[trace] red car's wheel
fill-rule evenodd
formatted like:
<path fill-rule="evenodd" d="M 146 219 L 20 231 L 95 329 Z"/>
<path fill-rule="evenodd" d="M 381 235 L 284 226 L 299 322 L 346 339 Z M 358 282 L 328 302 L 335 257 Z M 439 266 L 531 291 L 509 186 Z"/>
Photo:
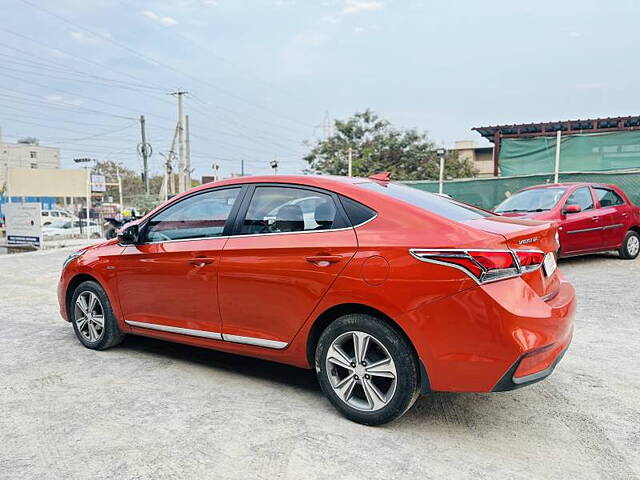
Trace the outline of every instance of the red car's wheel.
<path fill-rule="evenodd" d="M 620 246 L 619 254 L 621 258 L 626 259 L 635 259 L 639 255 L 640 251 L 640 235 L 636 232 L 630 229 L 627 233 L 621 247 Z"/>
<path fill-rule="evenodd" d="M 76 336 L 85 347 L 96 350 L 103 350 L 116 345 L 122 341 L 124 335 L 119 329 L 106 294 L 100 285 L 93 281 L 85 281 L 75 289 L 69 309 L 69 314 Z"/>
<path fill-rule="evenodd" d="M 419 371 L 416 359 L 411 346 L 404 336 L 385 322 L 369 315 L 359 314 L 351 314 L 342 317 L 330 324 L 321 336 L 316 351 L 316 368 L 320 385 L 332 404 L 348 419 L 366 425 L 380 425 L 391 421 L 403 415 L 414 403 L 419 393 Z"/>

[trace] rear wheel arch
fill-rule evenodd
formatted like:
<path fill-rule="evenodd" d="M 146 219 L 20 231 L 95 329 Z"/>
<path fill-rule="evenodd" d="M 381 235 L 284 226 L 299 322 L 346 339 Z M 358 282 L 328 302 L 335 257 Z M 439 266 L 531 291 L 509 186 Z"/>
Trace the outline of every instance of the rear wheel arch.
<path fill-rule="evenodd" d="M 640 236 L 640 225 L 635 225 L 631 227 L 630 226 L 629 231 L 633 231 L 639 234 Z"/>
<path fill-rule="evenodd" d="M 391 317 L 385 313 L 375 308 L 365 304 L 355 303 L 346 303 L 332 306 L 317 317 L 310 330 L 307 339 L 307 358 L 310 366 L 315 366 L 315 353 L 320 337 L 325 329 L 332 323 L 339 318 L 349 314 L 358 313 L 370 315 L 379 319 L 385 322 L 405 338 L 412 349 L 419 368 L 421 389 L 422 393 L 430 392 L 430 384 L 426 368 L 416 350 L 410 338 L 400 325 Z"/>

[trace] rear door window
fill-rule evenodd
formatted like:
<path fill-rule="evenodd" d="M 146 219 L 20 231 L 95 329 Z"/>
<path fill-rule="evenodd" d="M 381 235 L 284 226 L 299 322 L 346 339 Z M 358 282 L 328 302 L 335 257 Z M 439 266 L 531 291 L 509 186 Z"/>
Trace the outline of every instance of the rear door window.
<path fill-rule="evenodd" d="M 601 207 L 603 208 L 622 205 L 625 203 L 621 196 L 614 191 L 613 190 L 601 187 L 594 187 L 594 191 L 599 201 Z"/>
<path fill-rule="evenodd" d="M 334 200 L 330 194 L 296 187 L 264 186 L 257 186 L 249 204 L 247 212 L 240 228 L 240 235 L 255 234 L 280 233 L 329 230 L 347 226 L 338 213 Z"/>

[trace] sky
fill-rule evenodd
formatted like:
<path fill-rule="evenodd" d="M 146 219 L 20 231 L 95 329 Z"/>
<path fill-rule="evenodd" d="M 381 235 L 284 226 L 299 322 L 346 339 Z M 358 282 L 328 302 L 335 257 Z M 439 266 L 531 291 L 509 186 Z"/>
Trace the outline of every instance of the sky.
<path fill-rule="evenodd" d="M 3 0 L 3 21 L 0 27 L 0 126 L 5 143 L 35 135 L 42 145 L 60 146 L 64 167 L 72 167 L 75 156 L 117 161 L 140 172 L 142 162 L 135 149 L 140 139 L 138 116 L 145 115 L 151 148 L 150 172 L 160 174 L 176 123 L 177 103 L 171 92 L 185 89 L 185 112 L 189 114 L 194 178 L 212 174 L 212 165 L 217 163 L 223 176 L 239 172 L 242 159 L 248 174 L 271 174 L 270 161 L 279 160 L 279 173 L 302 173 L 307 143 L 321 139 L 325 119 L 344 119 L 368 107 L 400 128 L 418 128 L 439 145 L 451 147 L 456 140 L 471 139 L 482 145 L 486 142 L 470 129 L 479 126 L 640 114 L 637 20 L 640 16 L 640 1 L 508 1 L 334 0 Z"/>

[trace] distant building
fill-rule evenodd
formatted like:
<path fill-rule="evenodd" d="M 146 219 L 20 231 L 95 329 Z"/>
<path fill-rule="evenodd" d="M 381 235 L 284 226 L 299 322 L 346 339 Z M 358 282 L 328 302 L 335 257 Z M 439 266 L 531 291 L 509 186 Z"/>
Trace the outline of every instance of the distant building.
<path fill-rule="evenodd" d="M 50 147 L 32 144 L 12 143 L 4 143 L 0 137 L 0 186 L 4 184 L 4 178 L 8 168 L 60 168 L 60 149 L 55 147 Z"/>
<path fill-rule="evenodd" d="M 483 147 L 476 145 L 475 141 L 471 140 L 461 140 L 455 142 L 453 150 L 457 151 L 461 160 L 469 160 L 475 168 L 479 171 L 478 176 L 481 177 L 491 177 L 494 175 L 493 152 L 493 147 L 489 146 Z"/>

